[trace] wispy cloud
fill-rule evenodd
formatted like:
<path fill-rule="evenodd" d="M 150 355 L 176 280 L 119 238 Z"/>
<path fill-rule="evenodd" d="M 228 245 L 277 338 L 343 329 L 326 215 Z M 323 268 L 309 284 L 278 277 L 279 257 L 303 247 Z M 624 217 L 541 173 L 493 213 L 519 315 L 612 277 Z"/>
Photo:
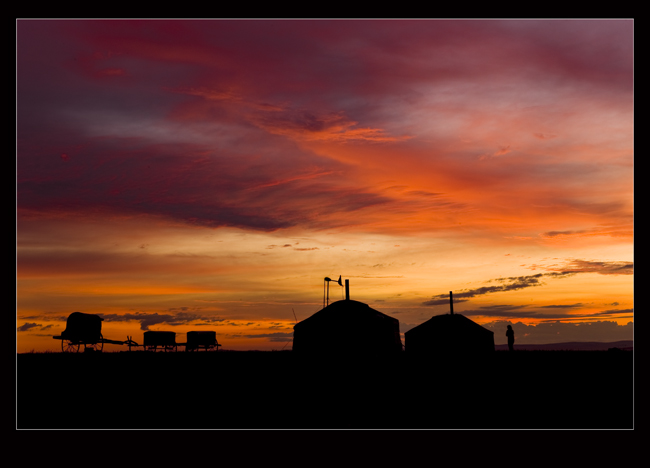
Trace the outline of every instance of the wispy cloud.
<path fill-rule="evenodd" d="M 539 235 L 542 239 L 562 241 L 572 239 L 576 239 L 600 236 L 617 237 L 632 237 L 633 233 L 630 225 L 627 224 L 622 226 L 614 226 L 609 228 L 603 227 L 588 229 L 578 230 L 550 231 L 544 232 Z"/>
<path fill-rule="evenodd" d="M 273 333 L 251 334 L 244 335 L 240 335 L 241 337 L 246 338 L 255 339 L 268 338 L 272 342 L 285 342 L 293 340 L 293 332 L 275 332 Z"/>
<path fill-rule="evenodd" d="M 563 263 L 547 265 L 535 264 L 528 266 L 528 268 L 535 269 L 543 269 L 547 271 L 552 271 L 561 272 L 564 274 L 595 273 L 603 275 L 632 275 L 634 272 L 634 263 L 626 261 L 600 261 L 577 259 L 572 259 Z"/>
<path fill-rule="evenodd" d="M 484 160 L 500 156 L 502 156 L 511 152 L 512 151 L 510 148 L 511 145 L 506 145 L 508 146 L 504 146 L 493 152 L 487 153 L 484 154 L 479 157 L 480 160 Z"/>
<path fill-rule="evenodd" d="M 34 328 L 39 328 L 43 326 L 40 324 L 27 322 L 22 325 L 18 327 L 17 326 L 17 331 L 20 332 L 28 331 Z"/>
<path fill-rule="evenodd" d="M 471 289 L 465 289 L 453 293 L 454 302 L 465 302 L 474 297 L 493 293 L 511 291 L 544 285 L 541 278 L 552 278 L 565 277 L 571 274 L 563 272 L 564 273 L 543 273 L 527 276 L 500 278 L 487 281 L 490 282 L 500 282 L 505 284 L 494 286 L 487 286 Z M 440 305 L 449 303 L 449 294 L 442 294 L 433 296 L 431 300 L 423 302 L 422 305 L 429 306 Z"/>
<path fill-rule="evenodd" d="M 603 318 L 616 318 L 620 319 L 633 317 L 633 309 L 613 309 L 601 311 L 593 311 L 581 313 L 568 311 L 563 313 L 562 310 L 573 309 L 580 309 L 582 304 L 563 305 L 559 304 L 557 305 L 538 306 L 522 305 L 503 305 L 485 306 L 475 309 L 466 309 L 459 312 L 463 315 L 470 316 L 492 317 L 518 319 L 536 319 L 541 322 L 548 321 L 582 321 L 595 320 Z"/>
<path fill-rule="evenodd" d="M 578 308 L 583 307 L 583 303 L 577 303 L 573 304 L 563 304 L 549 305 L 541 306 L 541 308 L 550 309 L 563 309 Z"/>
<path fill-rule="evenodd" d="M 146 331 L 152 326 L 162 324 L 173 326 L 183 325 L 198 321 L 202 322 L 215 323 L 222 322 L 226 319 L 204 316 L 181 311 L 171 314 L 145 313 L 123 314 L 97 314 L 107 322 L 120 322 L 135 321 L 140 323 L 140 329 Z"/>
<path fill-rule="evenodd" d="M 396 137 L 388 135 L 386 131 L 376 128 L 358 127 L 359 123 L 348 118 L 343 111 L 324 114 L 316 114 L 307 110 L 289 108 L 280 112 L 276 111 L 264 114 L 256 113 L 253 122 L 257 125 L 270 133 L 286 136 L 299 140 L 329 141 L 336 142 L 360 141 L 374 143 L 394 142 L 400 140 L 408 139 L 408 137 Z"/>

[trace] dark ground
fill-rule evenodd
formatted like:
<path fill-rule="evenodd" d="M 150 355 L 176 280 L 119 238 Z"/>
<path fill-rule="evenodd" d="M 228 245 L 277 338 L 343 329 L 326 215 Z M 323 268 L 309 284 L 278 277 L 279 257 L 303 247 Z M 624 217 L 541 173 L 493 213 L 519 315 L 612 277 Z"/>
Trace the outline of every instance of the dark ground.
<path fill-rule="evenodd" d="M 495 352 L 491 358 L 480 362 L 464 359 L 415 359 L 404 353 L 392 358 L 366 358 L 320 359 L 300 357 L 291 352 L 242 352 L 156 353 L 136 351 L 115 353 L 30 353 L 17 355 L 16 428 L 21 429 L 452 429 L 634 429 L 633 351 L 543 351 Z"/>

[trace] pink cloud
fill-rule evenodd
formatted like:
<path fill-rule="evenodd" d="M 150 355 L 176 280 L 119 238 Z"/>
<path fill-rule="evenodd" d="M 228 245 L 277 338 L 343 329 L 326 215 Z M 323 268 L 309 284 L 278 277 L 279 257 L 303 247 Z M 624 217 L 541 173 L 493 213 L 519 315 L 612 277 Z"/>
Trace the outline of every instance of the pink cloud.
<path fill-rule="evenodd" d="M 631 159 L 631 144 L 625 134 L 629 120 L 617 118 L 631 113 L 631 24 L 624 21 L 408 21 L 25 21 L 18 24 L 18 170 L 19 208 L 154 213 L 179 221 L 208 226 L 235 225 L 269 230 L 298 225 L 376 225 L 381 205 L 384 226 L 418 230 L 459 223 L 496 223 L 461 214 L 479 209 L 487 218 L 531 222 L 543 215 L 548 226 L 534 232 L 589 231 L 597 225 L 614 226 L 631 209 L 620 201 L 630 196 L 623 177 L 613 178 L 609 163 Z M 584 209 L 606 183 L 618 208 L 611 210 Z M 405 226 L 399 212 L 437 213 L 433 220 L 424 223 L 424 214 Z M 48 163 L 44 154 L 67 154 L 65 171 Z M 585 217 L 581 226 L 566 225 L 578 209 Z M 384 192 L 390 178 L 409 190 Z M 611 133 L 597 126 L 602 115 L 607 117 Z M 310 213 L 327 211 L 327 224 Z M 440 193 L 435 199 L 419 196 L 421 192 Z M 594 155 L 608 164 L 593 165 Z M 533 238 L 528 231 L 510 235 Z"/>

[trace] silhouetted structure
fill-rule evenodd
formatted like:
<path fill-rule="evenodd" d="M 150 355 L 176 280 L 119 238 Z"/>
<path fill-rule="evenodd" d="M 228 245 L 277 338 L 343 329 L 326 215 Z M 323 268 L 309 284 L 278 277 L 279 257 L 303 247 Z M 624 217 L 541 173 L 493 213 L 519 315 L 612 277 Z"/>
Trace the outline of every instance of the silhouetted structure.
<path fill-rule="evenodd" d="M 324 290 L 323 307 L 325 307 L 330 304 L 329 303 L 329 283 L 333 281 L 335 281 L 326 276 L 324 279 Z M 334 282 L 336 282 L 340 286 L 342 286 L 341 275 L 340 275 L 338 280 Z M 326 287 L 327 294 L 325 297 L 325 289 Z"/>
<path fill-rule="evenodd" d="M 371 354 L 400 352 L 402 348 L 399 329 L 399 321 L 370 307 L 362 302 L 347 299 L 334 302 L 294 326 L 293 350 L 297 352 L 320 353 L 344 353 Z"/>
<path fill-rule="evenodd" d="M 155 351 L 159 348 L 164 351 L 177 350 L 177 344 L 175 340 L 176 332 L 164 331 L 146 331 L 144 334 L 144 343 L 143 345 L 145 350 L 151 350 Z"/>
<path fill-rule="evenodd" d="M 202 349 L 208 350 L 213 349 L 218 349 L 221 345 L 217 341 L 216 336 L 216 332 L 212 331 L 188 331 L 187 334 L 186 351 L 192 351 Z"/>
<path fill-rule="evenodd" d="M 450 313 L 448 314 L 435 316 L 405 333 L 405 349 L 407 353 L 430 354 L 472 354 L 493 352 L 495 349 L 493 332 L 479 325 L 463 315 Z"/>
<path fill-rule="evenodd" d="M 74 312 L 69 315 L 66 324 L 66 329 L 60 334 L 63 338 L 76 341 L 90 341 L 97 340 L 101 338 L 102 319 L 99 315 L 80 313 L 82 312 Z"/>
<path fill-rule="evenodd" d="M 65 329 L 60 336 L 53 336 L 53 338 L 62 340 L 62 352 L 78 352 L 82 344 L 84 347 L 84 352 L 91 345 L 93 350 L 101 351 L 104 342 L 101 332 L 103 318 L 97 315 L 78 312 L 73 312 L 68 316 Z"/>

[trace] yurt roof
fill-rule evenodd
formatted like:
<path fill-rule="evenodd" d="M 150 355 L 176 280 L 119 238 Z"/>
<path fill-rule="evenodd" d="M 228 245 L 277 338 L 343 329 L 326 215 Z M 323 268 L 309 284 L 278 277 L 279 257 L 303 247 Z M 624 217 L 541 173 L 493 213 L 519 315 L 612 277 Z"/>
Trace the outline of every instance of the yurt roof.
<path fill-rule="evenodd" d="M 367 304 L 354 300 L 341 300 L 332 303 L 327 306 L 306 319 L 296 324 L 293 329 L 300 328 L 305 325 L 310 326 L 316 326 L 322 322 L 340 321 L 348 323 L 351 321 L 384 321 L 395 324 L 399 324 L 398 320 L 380 312 L 372 308 Z"/>
<path fill-rule="evenodd" d="M 436 332 L 442 329 L 462 330 L 474 333 L 488 333 L 493 334 L 493 332 L 487 329 L 468 318 L 460 314 L 445 314 L 435 316 L 419 325 L 406 332 L 405 335 L 411 332 Z"/>

